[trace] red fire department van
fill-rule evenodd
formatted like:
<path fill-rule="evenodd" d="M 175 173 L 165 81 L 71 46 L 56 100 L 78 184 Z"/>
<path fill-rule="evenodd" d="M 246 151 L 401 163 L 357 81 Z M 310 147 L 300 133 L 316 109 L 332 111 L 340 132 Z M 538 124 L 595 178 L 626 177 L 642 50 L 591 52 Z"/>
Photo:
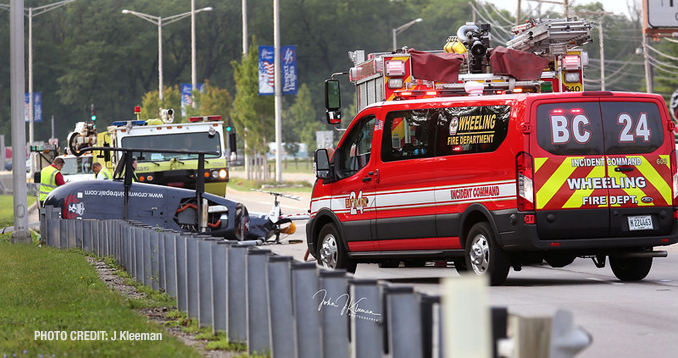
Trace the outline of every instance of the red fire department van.
<path fill-rule="evenodd" d="M 313 189 L 307 233 L 308 248 L 322 266 L 354 271 L 357 263 L 421 265 L 427 261 L 453 261 L 457 271 L 487 275 L 492 285 L 503 284 L 512 266 L 518 272 L 523 265 L 545 262 L 556 268 L 566 266 L 578 257 L 592 258 L 597 267 L 604 267 L 608 257 L 615 276 L 624 281 L 642 280 L 649 273 L 654 257 L 665 257 L 667 253 L 652 248 L 678 243 L 676 152 L 674 142 L 674 126 L 662 97 L 654 94 L 603 92 L 526 93 L 442 96 L 374 102 L 357 113 L 334 150 L 320 149 L 316 152 L 317 181 Z M 328 121 L 338 117 L 338 82 L 327 81 Z"/>

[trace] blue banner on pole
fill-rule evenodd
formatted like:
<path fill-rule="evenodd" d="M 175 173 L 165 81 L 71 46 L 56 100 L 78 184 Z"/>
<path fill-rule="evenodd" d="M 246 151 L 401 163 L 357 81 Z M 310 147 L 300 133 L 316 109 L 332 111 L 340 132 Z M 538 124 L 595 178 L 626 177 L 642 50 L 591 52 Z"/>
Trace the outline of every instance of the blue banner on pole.
<path fill-rule="evenodd" d="M 42 97 L 41 92 L 33 92 L 33 105 L 34 105 L 33 109 L 34 123 L 42 122 Z M 29 116 L 30 112 L 29 110 L 30 106 L 30 98 L 28 93 L 25 93 L 25 121 L 27 124 L 30 120 Z"/>
<path fill-rule="evenodd" d="M 259 95 L 273 95 L 275 82 L 274 63 L 274 46 L 259 46 L 259 62 L 258 66 L 259 82 Z M 282 79 L 282 94 L 297 94 L 297 84 L 296 45 L 289 46 L 282 46 L 280 50 Z"/>
<path fill-rule="evenodd" d="M 281 46 L 281 60 L 282 82 L 282 94 L 297 94 L 297 82 L 296 45 Z"/>
<path fill-rule="evenodd" d="M 259 62 L 258 67 L 259 81 L 259 95 L 274 95 L 274 46 L 259 46 Z"/>

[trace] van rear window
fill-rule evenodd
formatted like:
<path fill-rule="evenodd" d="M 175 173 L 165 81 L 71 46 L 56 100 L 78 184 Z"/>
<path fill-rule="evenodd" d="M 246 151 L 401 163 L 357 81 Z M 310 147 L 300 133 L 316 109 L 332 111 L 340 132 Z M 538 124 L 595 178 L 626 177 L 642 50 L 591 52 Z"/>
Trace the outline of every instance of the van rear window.
<path fill-rule="evenodd" d="M 561 103 L 540 105 L 537 110 L 537 138 L 539 146 L 549 152 L 556 155 L 595 155 L 636 154 L 649 153 L 660 147 L 663 142 L 663 134 L 660 113 L 655 103 L 639 102 L 583 102 L 581 103 Z"/>
<path fill-rule="evenodd" d="M 606 154 L 610 155 L 617 154 L 636 154 L 653 152 L 661 146 L 664 140 L 664 132 L 662 129 L 662 125 L 660 113 L 655 103 L 641 102 L 602 102 L 601 105 L 605 134 L 605 146 Z"/>
<path fill-rule="evenodd" d="M 604 155 L 602 122 L 599 102 L 586 102 L 584 103 L 561 103 L 540 105 L 537 110 L 537 134 L 539 146 L 552 154 L 561 155 Z"/>

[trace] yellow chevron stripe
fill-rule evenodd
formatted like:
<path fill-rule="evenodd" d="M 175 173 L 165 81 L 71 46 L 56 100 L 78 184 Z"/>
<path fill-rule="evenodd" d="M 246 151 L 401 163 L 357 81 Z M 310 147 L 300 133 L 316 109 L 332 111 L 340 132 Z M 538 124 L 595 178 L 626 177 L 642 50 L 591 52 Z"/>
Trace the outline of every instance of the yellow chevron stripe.
<path fill-rule="evenodd" d="M 572 196 L 568 200 L 563 206 L 563 208 L 578 208 L 582 206 L 583 198 L 590 196 L 594 189 L 581 189 L 579 190 L 574 190 Z M 595 166 L 587 176 L 587 178 L 601 177 L 605 176 L 605 166 Z M 605 207 L 608 205 L 599 205 L 599 207 Z"/>
<path fill-rule="evenodd" d="M 536 195 L 536 203 L 537 209 L 543 209 L 548 202 L 552 199 L 555 194 L 562 186 L 566 181 L 566 180 L 576 168 L 572 167 L 570 157 L 566 157 L 565 159 L 554 173 L 539 190 Z M 545 162 L 541 162 L 538 167 L 541 167 Z M 535 161 L 536 164 L 537 159 L 543 159 L 538 157 Z M 536 170 L 535 175 L 536 177 Z"/>
<path fill-rule="evenodd" d="M 654 186 L 667 203 L 671 203 L 672 189 L 669 184 L 648 160 L 648 159 L 642 156 L 642 164 L 636 167 L 641 173 L 645 177 L 646 181 Z M 638 188 L 624 190 L 630 195 L 636 195 L 638 199 L 646 195 L 642 189 Z M 664 160 L 670 172 L 670 155 L 660 155 L 659 158 Z M 643 203 L 639 201 L 637 206 L 654 206 L 654 203 Z M 609 171 L 614 173 L 614 168 Z"/>

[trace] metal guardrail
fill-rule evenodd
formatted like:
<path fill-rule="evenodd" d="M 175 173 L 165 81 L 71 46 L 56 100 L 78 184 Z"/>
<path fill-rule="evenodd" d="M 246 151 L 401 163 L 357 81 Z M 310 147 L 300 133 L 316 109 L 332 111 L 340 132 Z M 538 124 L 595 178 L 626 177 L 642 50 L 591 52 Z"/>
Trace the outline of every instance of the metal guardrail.
<path fill-rule="evenodd" d="M 342 271 L 331 271 L 319 268 L 313 263 L 294 262 L 291 257 L 277 255 L 268 250 L 241 243 L 219 240 L 212 237 L 150 227 L 139 222 L 119 220 L 60 220 L 60 208 L 48 207 L 40 209 L 40 227 L 43 239 L 48 246 L 64 249 L 78 248 L 101 257 L 111 256 L 137 281 L 176 298 L 177 308 L 197 320 L 202 327 L 211 326 L 213 332 L 224 331 L 231 342 L 246 342 L 249 354 L 262 353 L 276 357 L 325 358 L 373 358 L 390 357 L 394 358 L 443 357 L 443 329 L 440 298 L 416 292 L 411 286 L 394 285 L 374 280 L 356 279 Z M 536 354 L 533 347 L 524 347 L 517 338 L 507 342 L 507 308 L 492 308 L 493 347 L 503 346 L 501 357 L 549 356 Z M 551 353 L 550 357 L 571 357 L 590 344 L 589 340 L 578 350 L 572 350 L 572 344 L 566 345 L 572 355 Z M 535 342 L 534 335 L 544 336 L 543 328 L 531 336 L 524 334 L 526 342 Z M 523 352 L 533 351 L 531 355 L 515 355 L 521 348 Z M 571 329 L 561 329 L 563 335 L 572 333 Z M 554 348 L 547 345 L 542 351 Z M 496 347 L 493 356 L 499 356 Z"/>

